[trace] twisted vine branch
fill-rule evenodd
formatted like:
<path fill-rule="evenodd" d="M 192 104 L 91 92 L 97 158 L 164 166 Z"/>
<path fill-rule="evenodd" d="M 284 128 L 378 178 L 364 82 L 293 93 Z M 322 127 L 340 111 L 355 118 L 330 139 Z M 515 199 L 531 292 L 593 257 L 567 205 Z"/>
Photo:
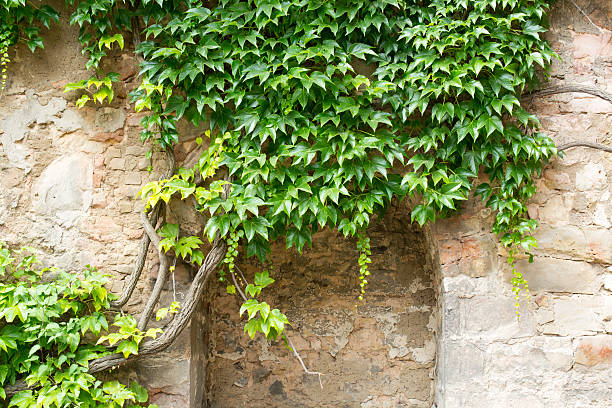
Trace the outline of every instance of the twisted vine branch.
<path fill-rule="evenodd" d="M 111 308 L 121 308 L 129 301 L 140 277 L 143 269 L 151 240 L 149 234 L 145 233 L 142 238 L 138 253 L 132 273 L 128 277 L 126 284 L 119 298 L 115 301 L 111 302 Z M 160 178 L 162 179 L 171 177 L 174 173 L 176 160 L 173 151 L 168 150 L 166 154 L 167 163 L 168 167 L 166 173 Z M 151 212 L 151 216 L 150 220 L 145 214 L 141 219 L 146 232 L 145 222 L 153 227 L 157 225 L 157 221 L 161 212 L 160 207 L 156 206 Z"/>
<path fill-rule="evenodd" d="M 612 103 L 612 94 L 595 86 L 580 84 L 560 84 L 558 85 L 552 85 L 539 90 L 524 94 L 523 97 L 540 97 L 563 93 L 586 93 L 600 98 Z"/>
<path fill-rule="evenodd" d="M 612 153 L 612 147 L 597 143 L 585 141 L 574 141 L 576 142 L 571 142 L 558 146 L 557 149 L 559 151 L 563 151 L 575 147 L 586 147 L 604 151 L 607 152 Z"/>
<path fill-rule="evenodd" d="M 140 317 L 138 324 L 138 330 L 145 331 L 149 320 L 158 301 L 168 276 L 169 267 L 168 262 L 168 258 L 160 247 L 160 243 L 161 241 L 154 228 L 144 211 L 141 214 L 141 220 L 146 234 L 154 245 L 158 252 L 159 264 L 157 278 L 152 292 L 148 299 L 144 309 Z"/>

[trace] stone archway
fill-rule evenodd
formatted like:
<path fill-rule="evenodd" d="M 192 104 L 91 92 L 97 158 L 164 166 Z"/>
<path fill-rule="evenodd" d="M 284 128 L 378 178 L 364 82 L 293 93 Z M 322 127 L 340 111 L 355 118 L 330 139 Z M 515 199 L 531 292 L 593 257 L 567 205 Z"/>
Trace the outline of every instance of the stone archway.
<path fill-rule="evenodd" d="M 225 285 L 214 282 L 211 289 L 214 294 L 203 306 L 212 320 L 199 319 L 192 332 L 192 407 L 364 407 L 432 407 L 435 387 L 436 342 L 439 324 L 438 301 L 438 272 L 433 260 L 427 233 L 411 226 L 408 212 L 404 206 L 393 206 L 382 221 L 369 230 L 372 246 L 372 261 L 366 304 L 356 307 L 358 286 L 355 242 L 328 231 L 317 233 L 313 239 L 313 247 L 301 255 L 277 245 L 273 250 L 273 277 L 277 280 L 271 288 L 267 301 L 285 312 L 296 329 L 290 331 L 292 339 L 309 368 L 324 373 L 322 389 L 317 376 L 306 375 L 290 352 L 280 344 L 268 345 L 260 335 L 252 341 L 243 333 L 238 316 L 239 302 L 236 297 L 225 294 Z M 262 267 L 254 262 L 240 267 L 249 278 Z"/>

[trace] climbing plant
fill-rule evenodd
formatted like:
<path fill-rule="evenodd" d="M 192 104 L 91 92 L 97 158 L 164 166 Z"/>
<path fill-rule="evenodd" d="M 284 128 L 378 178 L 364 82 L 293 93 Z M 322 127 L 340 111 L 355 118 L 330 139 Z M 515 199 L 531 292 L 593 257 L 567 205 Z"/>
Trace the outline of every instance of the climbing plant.
<path fill-rule="evenodd" d="M 79 37 L 92 78 L 69 84 L 65 90 L 79 92 L 78 105 L 112 102 L 117 74 L 102 69 L 106 54 L 132 47 L 140 62 L 140 85 L 130 94 L 136 111 L 143 112 L 141 139 L 169 154 L 169 172 L 161 179 L 147 184 L 140 193 L 147 205 L 141 218 L 146 232 L 134 270 L 123 293 L 111 306 L 125 305 L 139 277 L 151 241 L 161 257 L 157 283 L 136 330 L 143 333 L 170 269 L 168 256 L 199 268 L 184 304 L 171 306 L 172 318 L 159 337 L 126 350 L 149 355 L 166 347 L 186 325 L 208 278 L 222 260 L 225 266 L 221 279 L 228 282 L 227 292 L 241 294 L 249 320 L 244 329 L 253 337 L 258 331 L 270 338 L 285 336 L 286 316 L 255 298 L 272 281 L 267 272 L 258 273 L 253 284 L 235 275 L 239 244 L 246 246 L 247 255 L 267 259 L 272 241 L 281 239 L 299 251 L 311 243 L 312 234 L 323 228 L 336 229 L 345 236 L 358 236 L 360 300 L 366 292 L 370 248 L 367 228 L 393 199 L 410 198 L 412 221 L 422 225 L 455 212 L 470 195 L 480 196 L 495 213 L 493 229 L 509 252 L 515 294 L 527 284 L 513 262 L 520 252 L 530 253 L 537 243 L 531 234 L 537 223 L 528 217 L 525 202 L 535 194 L 534 178 L 557 150 L 552 140 L 540 131 L 538 118 L 521 107 L 521 95 L 537 87 L 554 55 L 541 34 L 546 31 L 548 2 L 541 0 L 220 0 L 216 1 L 188 0 L 69 0 L 70 23 L 79 27 Z M 32 49 L 42 45 L 36 24 L 57 21 L 57 13 L 47 6 L 35 6 L 27 0 L 0 0 L 0 52 L 24 39 Z M 173 197 L 195 203 L 193 209 L 208 216 L 204 231 L 213 248 L 205 255 L 202 237 L 184 235 L 180 225 L 165 223 L 164 211 Z M 192 168 L 175 168 L 172 150 L 180 140 L 177 123 L 183 119 L 201 130 L 202 156 Z M 98 359 L 89 372 L 100 371 L 125 362 L 125 347 Z M 135 327 L 126 316 L 116 324 Z M 125 338 L 108 334 L 110 345 Z M 167 316 L 167 307 L 157 317 Z"/>
<path fill-rule="evenodd" d="M 106 315 L 112 296 L 104 287 L 108 277 L 89 267 L 79 276 L 52 268 L 41 268 L 36 258 L 27 248 L 14 253 L 0 243 L 0 316 L 2 323 L 0 334 L 0 384 L 14 383 L 19 378 L 35 389 L 21 391 L 10 399 L 9 407 L 104 407 L 113 408 L 141 406 L 148 398 L 146 390 L 134 382 L 128 387 L 116 381 L 100 381 L 88 372 L 90 361 L 110 353 L 106 347 L 98 346 L 91 341 L 91 336 L 98 337 L 102 331 L 110 330 Z M 132 317 L 117 314 L 113 325 L 119 328 L 117 332 L 101 337 L 99 343 L 105 341 L 118 345 L 117 350 L 127 356 L 137 353 L 138 343 L 145 337 L 155 337 L 157 329 L 149 329 L 145 334 L 139 331 Z M 4 399 L 6 395 L 4 388 L 0 388 L 0 397 Z M 55 275 L 53 280 L 45 281 L 49 274 Z"/>

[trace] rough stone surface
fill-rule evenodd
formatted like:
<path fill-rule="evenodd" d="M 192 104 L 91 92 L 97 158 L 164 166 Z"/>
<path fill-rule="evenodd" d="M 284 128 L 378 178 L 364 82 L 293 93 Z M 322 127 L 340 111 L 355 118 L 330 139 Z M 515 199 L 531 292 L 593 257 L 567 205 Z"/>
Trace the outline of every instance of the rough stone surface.
<path fill-rule="evenodd" d="M 488 265 L 480 275 L 467 272 L 470 259 L 463 248 L 466 241 L 487 242 L 491 221 L 478 203 L 467 202 L 462 214 L 435 226 L 433 235 L 438 242 L 442 279 L 442 330 L 438 339 L 436 408 L 579 407 L 612 407 L 612 374 L 610 333 L 612 329 L 612 273 L 611 189 L 612 155 L 591 149 L 575 148 L 567 151 L 565 157 L 553 160 L 538 181 L 538 192 L 528 207 L 529 215 L 540 222 L 536 235 L 538 244 L 533 263 L 521 258 L 517 265 L 529 283 L 531 298 L 521 297 L 519 323 L 514 316 L 510 280 L 512 275 L 505 261 L 506 250 L 495 243 L 494 254 L 484 261 Z M 546 35 L 562 59 L 553 63 L 551 79 L 558 83 L 585 83 L 612 91 L 612 50 L 609 45 L 612 34 L 612 3 L 604 1 L 576 1 L 597 27 L 584 18 L 572 2 L 557 2 L 552 5 L 551 30 Z M 560 94 L 532 100 L 525 106 L 540 117 L 545 131 L 559 144 L 580 139 L 610 145 L 612 141 L 612 104 L 597 98 L 581 94 Z"/>
<path fill-rule="evenodd" d="M 426 240 L 422 232 L 407 229 L 409 213 L 405 207 L 397 207 L 379 224 L 368 232 L 373 242 L 371 271 L 365 304 L 358 304 L 358 272 L 355 260 L 358 255 L 354 240 L 347 240 L 330 231 L 314 235 L 312 248 L 303 255 L 284 251 L 280 244 L 273 247 L 272 275 L 277 281 L 263 298 L 286 313 L 293 325 L 289 335 L 310 369 L 324 373 L 321 389 L 317 376 L 307 375 L 301 369 L 298 362 L 282 344 L 268 344 L 260 339 L 251 340 L 242 330 L 244 322 L 238 317 L 239 302 L 236 297 L 225 294 L 225 284 L 214 283 L 217 295 L 210 299 L 210 339 L 206 364 L 209 388 L 208 403 L 210 407 L 237 407 L 247 405 L 251 407 L 430 407 L 433 402 L 437 323 L 436 273 L 426 251 Z M 253 262 L 239 266 L 249 280 L 262 266 Z"/>
<path fill-rule="evenodd" d="M 606 408 L 612 406 L 612 155 L 596 150 L 574 147 L 548 165 L 537 182 L 539 192 L 528 205 L 529 216 L 539 221 L 534 264 L 520 258 L 518 268 L 528 279 L 532 293 L 520 300 L 520 322 L 516 318 L 505 249 L 490 232 L 494 214 L 476 201 L 467 201 L 459 215 L 438 222 L 429 232 L 410 229 L 406 209 L 395 206 L 385 220 L 371 231 L 374 260 L 366 304 L 355 308 L 357 281 L 355 244 L 327 231 L 314 237 L 314 247 L 300 256 L 275 245 L 272 274 L 278 281 L 263 297 L 288 314 L 294 325 L 291 336 L 308 367 L 325 373 L 322 390 L 317 377 L 304 374 L 295 358 L 281 345 L 243 336 L 237 298 L 225 295 L 223 285 L 212 281 L 208 297 L 202 300 L 192 326 L 165 353 L 141 360 L 112 374 L 144 383 L 159 408 L 191 407 L 225 407 L 493 408 L 524 407 Z M 138 136 L 142 114 L 136 114 L 124 95 L 138 84 L 136 59 L 128 54 L 111 56 L 106 69 L 119 71 L 123 82 L 111 106 L 76 109 L 74 102 L 81 95 L 62 92 L 65 83 L 89 77 L 78 44 L 78 30 L 62 20 L 59 28 L 46 33 L 45 49 L 32 54 L 26 47 L 18 47 L 10 63 L 8 87 L 0 99 L 0 238 L 14 248 L 24 245 L 40 248 L 42 261 L 76 273 L 90 264 L 116 276 L 110 290 L 119 292 L 132 268 L 142 231 L 137 215 L 143 204 L 133 199 L 143 184 L 158 177 L 165 167 L 162 154 L 153 154 L 154 173 L 146 172 L 150 163 Z M 551 6 L 549 41 L 561 58 L 553 62 L 551 82 L 594 85 L 612 93 L 612 4 L 607 0 L 554 2 Z M 612 145 L 612 104 L 590 95 L 571 93 L 524 100 L 524 107 L 540 117 L 544 130 L 559 144 L 583 140 Z M 150 252 L 140 284 L 126 310 L 137 314 L 156 279 L 158 259 Z M 176 150 L 178 162 L 193 163 L 198 157 L 194 141 L 199 132 L 181 124 L 181 141 Z M 189 234 L 200 234 L 205 220 L 174 202 L 170 221 L 179 220 Z M 176 298 L 183 300 L 193 272 L 188 265 L 176 265 Z M 240 265 L 248 278 L 263 267 L 253 262 Z M 169 284 L 160 304 L 167 305 L 174 299 Z M 589 22 L 573 3 L 589 16 Z"/>

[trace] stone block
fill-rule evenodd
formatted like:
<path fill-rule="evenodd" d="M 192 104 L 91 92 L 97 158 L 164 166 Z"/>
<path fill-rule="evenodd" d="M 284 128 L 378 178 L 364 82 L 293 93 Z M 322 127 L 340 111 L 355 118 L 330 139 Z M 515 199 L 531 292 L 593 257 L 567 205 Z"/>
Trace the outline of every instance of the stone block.
<path fill-rule="evenodd" d="M 535 235 L 538 245 L 537 252 L 547 255 L 558 254 L 568 255 L 575 259 L 592 259 L 590 255 L 591 250 L 589 244 L 583 231 L 580 227 L 569 225 L 553 225 L 542 224 L 535 230 Z"/>
<path fill-rule="evenodd" d="M 125 113 L 123 109 L 115 109 L 108 107 L 103 108 L 95 110 L 95 117 L 94 121 L 95 129 L 97 133 L 113 133 L 117 131 L 122 129 L 125 123 L 126 119 Z"/>
<path fill-rule="evenodd" d="M 583 293 L 592 294 L 599 290 L 600 284 L 597 278 L 598 271 L 597 268 L 588 263 L 552 258 L 538 257 L 534 257 L 533 263 L 523 260 L 517 262 L 517 270 L 522 272 L 528 283 L 531 291 L 540 292 L 554 292 Z"/>
<path fill-rule="evenodd" d="M 125 167 L 125 158 L 121 157 L 119 158 L 113 158 L 109 161 L 108 166 L 110 169 L 117 170 L 123 170 Z"/>
<path fill-rule="evenodd" d="M 598 296 L 582 295 L 574 295 L 576 296 L 559 298 L 553 300 L 554 321 L 546 324 L 542 326 L 543 333 L 564 336 L 573 336 L 592 335 L 603 331 L 603 323 L 600 314 L 603 312 L 604 306 L 603 298 Z"/>
<path fill-rule="evenodd" d="M 574 204 L 574 193 L 567 193 L 563 195 L 552 195 L 539 209 L 539 217 L 542 222 L 552 224 L 564 224 L 568 223 Z"/>
<path fill-rule="evenodd" d="M 112 146 L 106 150 L 106 156 L 110 158 L 112 158 L 121 157 L 122 155 L 121 151 L 118 147 Z"/>
<path fill-rule="evenodd" d="M 141 177 L 140 173 L 136 172 L 131 172 L 126 174 L 125 179 L 125 184 L 132 185 L 140 185 L 141 183 Z"/>
<path fill-rule="evenodd" d="M 599 228 L 585 228 L 584 233 L 590 249 L 591 251 L 591 255 L 594 260 L 608 264 L 612 264 L 612 230 Z"/>
<path fill-rule="evenodd" d="M 603 286 L 604 288 L 605 289 L 609 291 L 612 291 L 612 274 L 610 273 L 609 273 L 604 276 Z"/>
<path fill-rule="evenodd" d="M 606 173 L 604 167 L 599 163 L 590 162 L 576 172 L 576 187 L 579 191 L 583 191 L 603 188 L 606 184 Z"/>
<path fill-rule="evenodd" d="M 608 365 L 612 364 L 612 335 L 600 335 L 596 336 L 581 337 L 575 341 L 575 363 L 590 367 L 600 364 L 604 364 Z"/>
<path fill-rule="evenodd" d="M 119 209 L 120 213 L 125 214 L 123 213 L 128 213 L 132 212 L 133 206 L 132 207 L 132 202 L 127 201 L 123 201 L 119 203 Z"/>
<path fill-rule="evenodd" d="M 448 341 L 442 347 L 442 351 L 444 355 L 443 366 L 439 368 L 444 374 L 445 385 L 461 384 L 474 381 L 476 379 L 483 376 L 485 372 L 485 354 L 482 349 L 473 344 L 467 343 Z"/>
<path fill-rule="evenodd" d="M 34 183 L 32 199 L 36 210 L 42 213 L 55 214 L 61 223 L 74 221 L 81 213 L 88 209 L 91 204 L 92 198 L 93 168 L 91 159 L 85 153 L 74 153 L 57 158 L 51 163 Z"/>

